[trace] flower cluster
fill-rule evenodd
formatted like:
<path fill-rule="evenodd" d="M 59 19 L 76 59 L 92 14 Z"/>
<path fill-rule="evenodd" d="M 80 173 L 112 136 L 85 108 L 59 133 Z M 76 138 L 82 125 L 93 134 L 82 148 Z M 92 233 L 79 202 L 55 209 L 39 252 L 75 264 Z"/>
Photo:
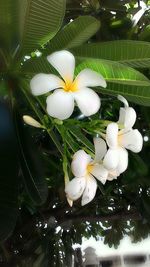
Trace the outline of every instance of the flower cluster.
<path fill-rule="evenodd" d="M 90 202 L 95 196 L 97 188 L 97 183 L 96 179 L 104 184 L 108 180 L 110 181 L 116 178 L 128 168 L 128 149 L 136 153 L 140 152 L 142 148 L 143 142 L 142 136 L 138 130 L 133 128 L 136 118 L 136 111 L 131 107 L 129 107 L 127 100 L 122 96 L 118 96 L 118 99 L 124 103 L 124 107 L 120 108 L 119 120 L 116 123 L 112 122 L 108 124 L 105 135 L 103 134 L 103 139 L 99 137 L 94 138 L 95 153 L 95 157 L 93 158 L 83 150 L 79 150 L 74 154 L 71 166 L 72 172 L 75 177 L 66 184 L 65 190 L 67 198 L 71 203 L 82 196 L 81 204 L 84 205 Z M 49 93 L 46 100 L 47 106 L 47 113 L 53 117 L 62 120 L 69 118 L 73 113 L 75 102 L 84 116 L 90 116 L 96 113 L 100 107 L 100 97 L 89 87 L 93 87 L 97 86 L 106 87 L 106 83 L 103 77 L 98 73 L 90 69 L 85 69 L 80 72 L 74 80 L 75 58 L 70 52 L 64 50 L 53 53 L 46 58 L 63 79 L 53 74 L 45 74 L 41 73 L 34 76 L 31 81 L 30 84 L 32 94 L 36 96 Z M 32 123 L 38 127 L 40 126 L 27 116 L 24 117 L 25 121 Z M 50 92 L 56 90 L 52 93 Z"/>
<path fill-rule="evenodd" d="M 128 153 L 127 149 L 133 152 L 137 153 L 141 151 L 143 144 L 143 140 L 142 136 L 138 130 L 132 128 L 135 122 L 136 118 L 136 113 L 134 109 L 128 106 L 128 103 L 124 97 L 118 96 L 119 100 L 121 100 L 124 104 L 124 108 L 120 108 L 120 114 L 119 119 L 117 123 L 111 123 L 107 126 L 105 138 L 106 142 L 101 137 L 94 138 L 95 154 L 95 158 L 93 159 L 83 150 L 79 150 L 74 154 L 72 163 L 71 168 L 75 178 L 70 181 L 66 186 L 65 191 L 67 196 L 70 200 L 74 201 L 78 199 L 82 196 L 81 204 L 84 205 L 90 202 L 94 197 L 96 193 L 97 185 L 96 179 L 100 181 L 104 184 L 107 180 L 111 181 L 116 178 L 127 169 L 128 165 Z M 121 127 L 121 130 L 118 129 Z"/>

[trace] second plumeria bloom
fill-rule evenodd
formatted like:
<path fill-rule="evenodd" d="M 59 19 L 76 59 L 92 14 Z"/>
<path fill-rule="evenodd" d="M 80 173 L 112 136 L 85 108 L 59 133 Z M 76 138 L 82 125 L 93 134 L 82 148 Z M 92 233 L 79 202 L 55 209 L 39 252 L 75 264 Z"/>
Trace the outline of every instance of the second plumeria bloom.
<path fill-rule="evenodd" d="M 124 108 L 120 108 L 120 114 L 118 123 L 111 123 L 107 126 L 106 135 L 106 140 L 109 147 L 109 149 L 106 155 L 105 160 L 105 166 L 110 169 L 117 168 L 120 173 L 124 172 L 127 168 L 128 164 L 128 154 L 127 149 L 133 151 L 131 152 L 137 153 L 141 151 L 143 144 L 143 138 L 140 132 L 136 129 L 132 129 L 133 126 L 136 120 L 136 113 L 134 109 L 130 107 L 129 106 L 127 100 L 123 97 L 118 95 L 118 99 L 124 103 Z M 119 126 L 120 124 L 123 129 L 119 130 Z"/>
<path fill-rule="evenodd" d="M 30 83 L 32 94 L 37 96 L 40 95 L 45 94 L 53 90 L 56 90 L 52 94 L 47 97 L 47 111 L 49 115 L 55 118 L 62 120 L 69 118 L 72 114 L 74 109 L 75 101 L 81 111 L 85 116 L 89 116 L 95 114 L 99 110 L 100 106 L 100 99 L 93 89 L 88 88 L 97 86 L 106 87 L 106 82 L 102 76 L 98 73 L 90 69 L 85 69 L 80 72 L 74 80 L 75 60 L 73 54 L 65 50 L 55 52 L 48 56 L 47 59 L 51 65 L 55 68 L 62 78 L 62 79 L 57 76 L 53 74 L 45 74 L 41 73 L 34 76 Z"/>
<path fill-rule="evenodd" d="M 75 178 L 74 178 L 66 185 L 65 189 L 66 195 L 70 200 L 74 201 L 78 199 L 82 196 L 82 200 L 81 202 L 82 206 L 90 202 L 95 196 L 97 187 L 97 183 L 96 178 L 104 184 L 106 181 L 108 177 L 109 173 L 107 169 L 102 165 L 104 164 L 100 164 L 101 160 L 106 152 L 107 149 L 104 140 L 102 143 L 102 140 L 94 139 L 95 151 L 95 156 L 94 160 L 92 159 L 90 155 L 85 152 L 84 150 L 80 150 L 75 153 L 73 157 L 73 160 L 71 165 L 72 173 L 74 174 Z"/>

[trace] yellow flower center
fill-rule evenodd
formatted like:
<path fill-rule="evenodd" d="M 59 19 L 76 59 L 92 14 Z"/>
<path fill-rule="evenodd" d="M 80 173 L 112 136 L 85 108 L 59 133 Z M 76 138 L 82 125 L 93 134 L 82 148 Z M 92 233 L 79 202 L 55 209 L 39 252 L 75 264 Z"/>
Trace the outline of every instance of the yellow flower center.
<path fill-rule="evenodd" d="M 88 164 L 87 169 L 87 173 L 91 173 L 93 169 L 94 165 L 92 164 Z"/>
<path fill-rule="evenodd" d="M 62 87 L 66 92 L 74 92 L 78 91 L 78 89 L 77 82 L 73 81 L 73 82 L 69 80 L 65 80 L 67 81 L 63 82 Z"/>

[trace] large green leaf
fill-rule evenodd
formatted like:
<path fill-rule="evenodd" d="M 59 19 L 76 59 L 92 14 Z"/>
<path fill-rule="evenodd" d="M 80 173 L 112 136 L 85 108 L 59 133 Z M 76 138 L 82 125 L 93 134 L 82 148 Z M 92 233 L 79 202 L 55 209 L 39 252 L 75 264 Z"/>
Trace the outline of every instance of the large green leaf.
<path fill-rule="evenodd" d="M 107 87 L 105 88 L 97 89 L 97 91 L 107 94 L 115 95 L 120 94 L 124 95 L 126 97 L 133 102 L 144 105 L 150 106 L 150 81 L 141 73 L 131 68 L 119 63 L 110 61 L 102 60 L 88 60 L 90 61 L 85 61 L 78 65 L 76 69 L 76 74 L 80 72 L 82 69 L 87 68 L 93 69 L 103 75 L 104 78 L 108 81 L 107 83 Z"/>
<path fill-rule="evenodd" d="M 19 0 L 20 2 L 20 23 L 19 21 L 20 29 L 20 38 L 21 36 L 20 44 L 20 48 L 21 52 L 23 55 L 28 54 L 43 45 L 51 39 L 52 39 L 57 32 L 61 26 L 65 11 L 66 1 L 67 0 Z"/>
<path fill-rule="evenodd" d="M 118 61 L 121 63 L 123 63 L 136 68 L 150 68 L 150 43 L 146 42 L 129 40 L 122 40 L 120 41 L 112 41 L 108 42 L 96 43 L 88 44 L 73 48 L 71 50 L 75 56 L 80 57 L 82 60 L 86 58 L 86 59 L 93 58 L 98 59 L 102 59 Z"/>
<path fill-rule="evenodd" d="M 18 156 L 17 158 L 18 153 L 17 144 L 14 128 L 12 116 L 9 109 L 7 104 L 1 101 L 0 102 L 0 123 L 1 127 L 0 134 L 0 239 L 1 241 L 5 239 L 10 235 L 13 230 L 15 226 L 18 214 L 19 207 L 18 206 L 19 180 L 18 177 L 19 171 Z"/>
<path fill-rule="evenodd" d="M 57 34 L 47 45 L 45 53 L 47 54 L 57 50 L 65 49 L 70 48 L 81 45 L 82 44 L 87 41 L 90 37 L 96 33 L 100 26 L 100 22 L 98 20 L 91 16 L 80 16 L 73 21 L 69 23 L 59 32 Z"/>
<path fill-rule="evenodd" d="M 41 72 L 46 73 L 53 73 L 54 71 L 54 70 L 51 66 L 49 62 L 47 61 L 46 56 L 40 56 L 42 57 L 32 58 L 25 62 L 24 63 L 22 66 L 21 71 L 22 73 L 30 76 L 30 77 L 36 74 Z M 56 73 L 57 75 L 57 72 Z"/>
<path fill-rule="evenodd" d="M 150 106 L 150 86 L 144 86 L 132 85 L 109 83 L 108 81 L 107 86 L 107 88 L 105 88 L 97 89 L 97 91 L 102 93 L 116 96 L 116 95 L 120 94 L 125 96 L 129 101 L 142 105 L 146 106 Z"/>
<path fill-rule="evenodd" d="M 10 56 L 11 55 L 17 46 L 18 44 L 18 35 L 17 30 L 18 26 L 17 25 L 18 14 L 17 10 L 18 12 L 17 6 L 18 8 L 18 0 L 1 0 L 0 3 L 0 36 L 1 48 L 6 49 L 7 53 L 9 52 Z"/>
<path fill-rule="evenodd" d="M 126 84 L 131 85 L 150 86 L 150 82 L 148 78 L 146 78 L 143 74 L 136 70 L 132 68 L 119 63 L 107 60 L 100 60 L 96 59 L 96 60 L 89 59 L 89 60 L 84 61 L 77 66 L 75 74 L 76 73 L 77 74 L 82 70 L 86 68 L 89 68 L 103 75 L 107 82 L 108 81 L 112 83 Z"/>

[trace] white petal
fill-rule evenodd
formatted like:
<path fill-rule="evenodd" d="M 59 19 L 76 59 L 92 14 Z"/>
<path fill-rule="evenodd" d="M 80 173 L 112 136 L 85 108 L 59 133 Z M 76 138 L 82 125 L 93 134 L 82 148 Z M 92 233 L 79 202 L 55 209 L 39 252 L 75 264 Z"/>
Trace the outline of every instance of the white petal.
<path fill-rule="evenodd" d="M 128 165 L 128 154 L 127 150 L 123 148 L 120 148 L 118 149 L 119 153 L 119 162 L 117 166 L 116 170 L 118 174 L 122 173 L 127 169 Z"/>
<path fill-rule="evenodd" d="M 60 89 L 58 89 L 54 91 L 54 93 L 47 97 L 47 101 L 46 99 L 47 105 L 47 111 L 49 115 L 55 118 L 62 120 L 69 118 L 73 112 L 74 108 L 74 100 L 71 94 Z"/>
<path fill-rule="evenodd" d="M 79 199 L 81 196 L 85 188 L 86 182 L 85 177 L 81 177 L 79 178 L 76 177 L 73 179 L 66 185 L 65 190 L 67 198 L 69 198 L 69 199 L 74 201 L 75 200 Z"/>
<path fill-rule="evenodd" d="M 111 123 L 107 126 L 106 135 L 106 141 L 108 145 L 110 148 L 114 148 L 117 147 L 118 143 L 118 127 L 117 123 Z"/>
<path fill-rule="evenodd" d="M 119 143 L 122 147 L 126 147 L 125 148 L 130 150 L 136 153 L 140 152 L 142 148 L 143 144 L 143 138 L 140 132 L 136 129 L 132 129 L 130 130 L 129 130 L 125 132 L 121 135 L 119 135 Z"/>
<path fill-rule="evenodd" d="M 90 116 L 94 114 L 99 110 L 100 106 L 100 99 L 98 95 L 91 89 L 87 88 L 85 88 L 75 93 L 74 94 L 75 99 L 79 108 L 84 115 L 86 116 Z"/>
<path fill-rule="evenodd" d="M 55 52 L 48 56 L 47 55 L 47 59 L 51 65 L 55 68 L 65 81 L 69 80 L 71 82 L 73 80 L 75 65 L 75 59 L 73 55 L 73 54 L 68 51 L 64 50 L 56 52 Z"/>
<path fill-rule="evenodd" d="M 30 84 L 31 91 L 33 95 L 41 95 L 49 92 L 50 91 L 58 88 L 61 87 L 62 80 L 58 77 L 56 75 L 50 74 L 45 74 L 41 73 L 36 75 L 31 79 Z"/>
<path fill-rule="evenodd" d="M 89 174 L 86 178 L 86 184 L 85 189 L 83 193 L 81 204 L 83 206 L 87 204 L 92 201 L 95 196 L 97 187 L 97 183 L 95 179 L 95 178 L 90 175 Z"/>
<path fill-rule="evenodd" d="M 128 101 L 121 95 L 118 95 L 118 100 L 120 100 L 123 104 L 124 102 L 124 105 L 126 108 L 129 107 Z"/>
<path fill-rule="evenodd" d="M 87 154 L 84 150 L 80 150 L 78 151 L 74 154 L 72 163 L 71 164 L 72 173 L 77 177 L 80 177 L 86 175 L 87 171 L 87 167 L 91 160 L 91 156 Z"/>
<path fill-rule="evenodd" d="M 105 183 L 107 179 L 108 174 L 108 170 L 102 165 L 104 164 L 95 164 L 91 172 L 92 176 L 93 174 L 95 178 L 96 177 L 100 182 L 101 180 L 102 184 L 106 184 Z"/>
<path fill-rule="evenodd" d="M 95 153 L 95 157 L 94 162 L 98 162 L 102 160 L 102 159 L 105 155 L 107 151 L 107 149 L 106 142 L 101 138 L 94 138 L 93 141 L 94 141 Z"/>
<path fill-rule="evenodd" d="M 131 107 L 127 107 L 129 108 L 120 108 L 120 112 L 119 119 L 118 123 L 124 125 L 124 128 L 131 129 L 135 123 L 136 119 L 136 114 L 135 110 Z"/>
<path fill-rule="evenodd" d="M 81 71 L 77 76 L 75 80 L 77 83 L 78 87 L 82 87 L 81 88 L 85 87 L 89 87 L 100 86 L 105 88 L 106 86 L 106 82 L 102 75 L 90 69 L 85 69 Z"/>
<path fill-rule="evenodd" d="M 119 153 L 118 149 L 108 149 L 108 150 L 105 156 L 103 161 L 104 167 L 108 169 L 108 170 L 115 169 L 116 169 L 117 166 L 119 162 Z"/>

